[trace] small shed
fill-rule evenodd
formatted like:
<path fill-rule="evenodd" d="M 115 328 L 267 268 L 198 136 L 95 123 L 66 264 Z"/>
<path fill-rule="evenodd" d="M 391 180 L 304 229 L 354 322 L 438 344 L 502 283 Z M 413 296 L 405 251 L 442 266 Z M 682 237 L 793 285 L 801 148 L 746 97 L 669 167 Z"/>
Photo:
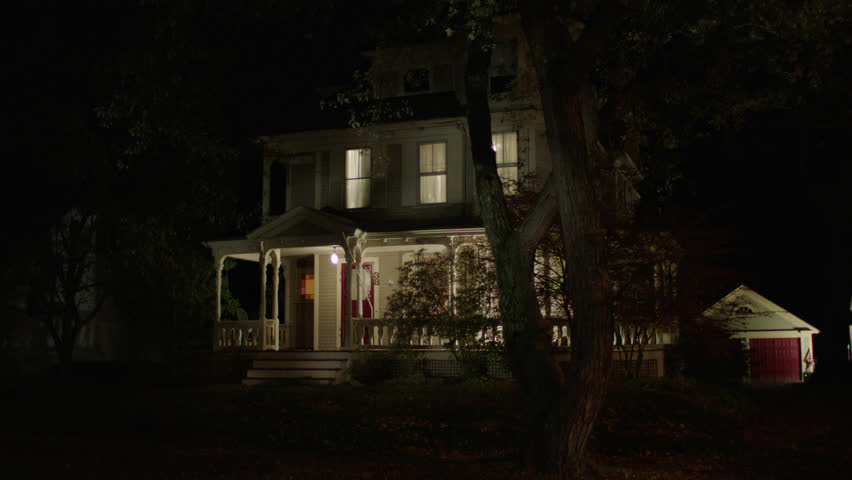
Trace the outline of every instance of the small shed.
<path fill-rule="evenodd" d="M 801 382 L 814 369 L 814 350 L 812 336 L 821 332 L 816 328 L 744 285 L 741 285 L 703 312 L 704 316 L 722 323 L 734 338 L 740 338 L 749 352 L 749 381 L 753 383 L 778 384 Z"/>

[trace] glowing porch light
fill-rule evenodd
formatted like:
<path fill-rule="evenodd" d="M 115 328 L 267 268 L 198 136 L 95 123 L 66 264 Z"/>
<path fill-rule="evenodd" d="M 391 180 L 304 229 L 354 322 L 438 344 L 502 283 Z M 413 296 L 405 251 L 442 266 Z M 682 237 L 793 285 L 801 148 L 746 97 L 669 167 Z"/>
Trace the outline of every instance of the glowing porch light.
<path fill-rule="evenodd" d="M 336 252 L 336 247 L 333 247 L 333 251 L 330 257 L 330 260 L 331 264 L 336 265 L 339 263 L 339 257 L 337 253 Z"/>

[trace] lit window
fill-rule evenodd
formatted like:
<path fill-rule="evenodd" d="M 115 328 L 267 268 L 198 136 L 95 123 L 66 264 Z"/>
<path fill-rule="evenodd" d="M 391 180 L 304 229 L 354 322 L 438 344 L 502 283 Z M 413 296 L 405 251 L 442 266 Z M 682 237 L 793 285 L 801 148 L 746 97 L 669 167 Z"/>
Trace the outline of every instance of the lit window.
<path fill-rule="evenodd" d="M 300 295 L 301 299 L 314 299 L 314 274 L 301 274 Z"/>
<path fill-rule="evenodd" d="M 350 209 L 370 207 L 370 186 L 371 166 L 370 149 L 366 148 L 360 149 L 350 149 L 346 151 L 346 208 Z"/>
<path fill-rule="evenodd" d="M 516 189 L 518 178 L 518 149 L 517 132 L 500 133 L 492 134 L 492 145 L 496 155 L 497 171 L 503 185 L 505 193 L 513 193 Z"/>
<path fill-rule="evenodd" d="M 446 203 L 446 176 L 447 172 L 446 163 L 446 142 L 421 144 L 419 152 L 420 178 L 420 204 Z"/>

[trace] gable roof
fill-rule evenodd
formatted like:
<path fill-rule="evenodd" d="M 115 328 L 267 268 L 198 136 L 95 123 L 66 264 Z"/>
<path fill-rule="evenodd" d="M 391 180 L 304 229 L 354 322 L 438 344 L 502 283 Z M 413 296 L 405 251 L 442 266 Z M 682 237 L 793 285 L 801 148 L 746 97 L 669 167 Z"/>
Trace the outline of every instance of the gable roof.
<path fill-rule="evenodd" d="M 292 209 L 268 223 L 246 234 L 246 239 L 263 239 L 297 235 L 315 235 L 344 233 L 348 235 L 353 234 L 357 227 L 351 219 L 325 211 L 318 210 L 308 207 L 300 206 Z"/>
<path fill-rule="evenodd" d="M 725 322 L 730 330 L 737 331 L 809 331 L 814 334 L 819 333 L 818 329 L 761 295 L 747 286 L 742 284 L 703 312 L 703 316 L 716 320 Z"/>

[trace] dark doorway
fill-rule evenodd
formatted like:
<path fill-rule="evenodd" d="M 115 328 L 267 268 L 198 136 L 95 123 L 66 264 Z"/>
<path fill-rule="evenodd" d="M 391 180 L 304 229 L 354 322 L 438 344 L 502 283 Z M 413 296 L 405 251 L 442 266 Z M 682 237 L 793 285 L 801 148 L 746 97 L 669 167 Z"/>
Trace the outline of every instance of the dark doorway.
<path fill-rule="evenodd" d="M 228 258 L 225 262 L 222 274 L 222 287 L 221 304 L 222 320 L 259 320 L 259 307 L 260 275 L 258 262 L 244 260 L 240 259 Z"/>

